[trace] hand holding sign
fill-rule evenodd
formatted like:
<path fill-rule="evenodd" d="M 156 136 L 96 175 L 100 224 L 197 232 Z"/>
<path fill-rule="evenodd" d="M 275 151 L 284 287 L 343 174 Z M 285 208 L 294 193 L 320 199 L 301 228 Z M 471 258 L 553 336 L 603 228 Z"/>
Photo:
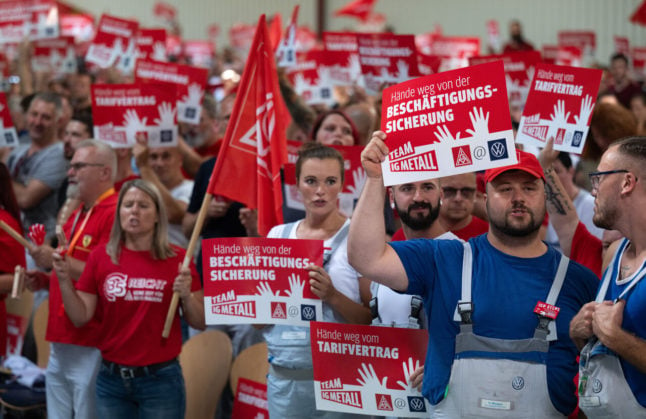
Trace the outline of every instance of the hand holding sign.
<path fill-rule="evenodd" d="M 399 381 L 396 383 L 405 390 L 412 390 L 416 388 L 413 378 L 414 373 L 421 367 L 418 359 L 414 361 L 412 357 L 408 357 L 408 364 L 404 361 L 402 364 L 405 381 Z"/>

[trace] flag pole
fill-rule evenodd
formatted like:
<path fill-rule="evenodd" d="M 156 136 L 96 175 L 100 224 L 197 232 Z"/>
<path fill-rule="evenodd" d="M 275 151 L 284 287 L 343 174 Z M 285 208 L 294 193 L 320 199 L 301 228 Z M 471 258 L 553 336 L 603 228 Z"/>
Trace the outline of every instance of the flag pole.
<path fill-rule="evenodd" d="M 195 223 L 182 265 L 183 268 L 189 267 L 206 218 L 207 210 L 213 194 L 206 192 Z M 162 338 L 168 338 L 179 302 L 179 293 L 175 291 L 173 294 L 169 308 L 166 317 L 162 333 Z"/>

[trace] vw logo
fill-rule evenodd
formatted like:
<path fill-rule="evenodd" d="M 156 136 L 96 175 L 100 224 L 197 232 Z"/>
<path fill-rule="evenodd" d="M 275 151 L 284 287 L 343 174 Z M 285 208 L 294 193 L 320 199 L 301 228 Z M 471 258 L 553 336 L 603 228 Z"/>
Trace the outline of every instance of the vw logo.
<path fill-rule="evenodd" d="M 518 376 L 516 376 L 512 381 L 512 387 L 516 390 L 521 390 L 524 386 L 524 380 L 522 377 Z"/>
<path fill-rule="evenodd" d="M 316 316 L 314 307 L 310 305 L 302 305 L 301 308 L 301 315 L 303 320 L 315 320 Z"/>
<path fill-rule="evenodd" d="M 596 378 L 593 378 L 592 381 L 592 389 L 594 393 L 600 393 L 602 390 L 603 386 L 600 380 Z"/>
<path fill-rule="evenodd" d="M 505 149 L 505 147 L 500 143 L 494 143 L 493 145 L 492 143 L 491 151 L 493 156 L 498 158 L 504 155 Z"/>

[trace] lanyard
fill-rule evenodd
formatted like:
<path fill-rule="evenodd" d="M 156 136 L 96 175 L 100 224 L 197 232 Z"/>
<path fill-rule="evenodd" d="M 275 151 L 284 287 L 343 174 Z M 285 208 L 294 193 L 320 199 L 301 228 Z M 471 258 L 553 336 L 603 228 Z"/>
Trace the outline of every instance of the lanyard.
<path fill-rule="evenodd" d="M 88 221 L 92 213 L 95 206 L 116 192 L 113 187 L 101 194 L 99 197 L 87 212 L 85 217 L 79 229 L 75 233 L 74 231 L 77 223 L 80 216 L 81 211 L 78 212 L 73 224 L 71 232 L 73 236 L 66 254 L 71 256 L 76 245 L 81 236 Z"/>

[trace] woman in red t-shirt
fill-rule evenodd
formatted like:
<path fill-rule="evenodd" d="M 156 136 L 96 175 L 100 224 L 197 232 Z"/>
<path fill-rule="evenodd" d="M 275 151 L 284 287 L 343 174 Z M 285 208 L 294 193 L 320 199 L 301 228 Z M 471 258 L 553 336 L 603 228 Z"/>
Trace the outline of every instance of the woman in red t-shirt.
<path fill-rule="evenodd" d="M 165 339 L 161 335 L 166 314 L 174 291 L 179 292 L 184 317 L 193 328 L 204 329 L 203 294 L 195 267 L 177 269 L 186 255 L 184 250 L 168 244 L 166 211 L 159 191 L 149 182 L 139 179 L 125 183 L 120 192 L 110 242 L 92 251 L 76 287 L 68 275 L 68 267 L 62 256 L 55 254 L 54 262 L 67 315 L 76 326 L 82 326 L 96 314 L 101 323 L 101 341 L 99 345 L 103 359 L 103 363 L 97 379 L 97 408 L 99 417 L 183 418 L 185 409 L 185 392 L 181 369 L 177 360 L 181 347 L 181 335 L 179 311 L 175 317 L 169 337 Z"/>
<path fill-rule="evenodd" d="M 6 323 L 6 308 L 4 300 L 6 296 L 11 290 L 13 282 L 13 276 L 16 264 L 25 267 L 25 251 L 21 244 L 14 239 L 7 233 L 0 228 L 0 339 L 0 356 L 6 355 L 7 330 Z M 20 212 L 13 189 L 10 174 L 6 166 L 0 162 L 0 220 L 4 222 L 18 232 L 22 234 L 22 228 L 20 222 Z"/>

